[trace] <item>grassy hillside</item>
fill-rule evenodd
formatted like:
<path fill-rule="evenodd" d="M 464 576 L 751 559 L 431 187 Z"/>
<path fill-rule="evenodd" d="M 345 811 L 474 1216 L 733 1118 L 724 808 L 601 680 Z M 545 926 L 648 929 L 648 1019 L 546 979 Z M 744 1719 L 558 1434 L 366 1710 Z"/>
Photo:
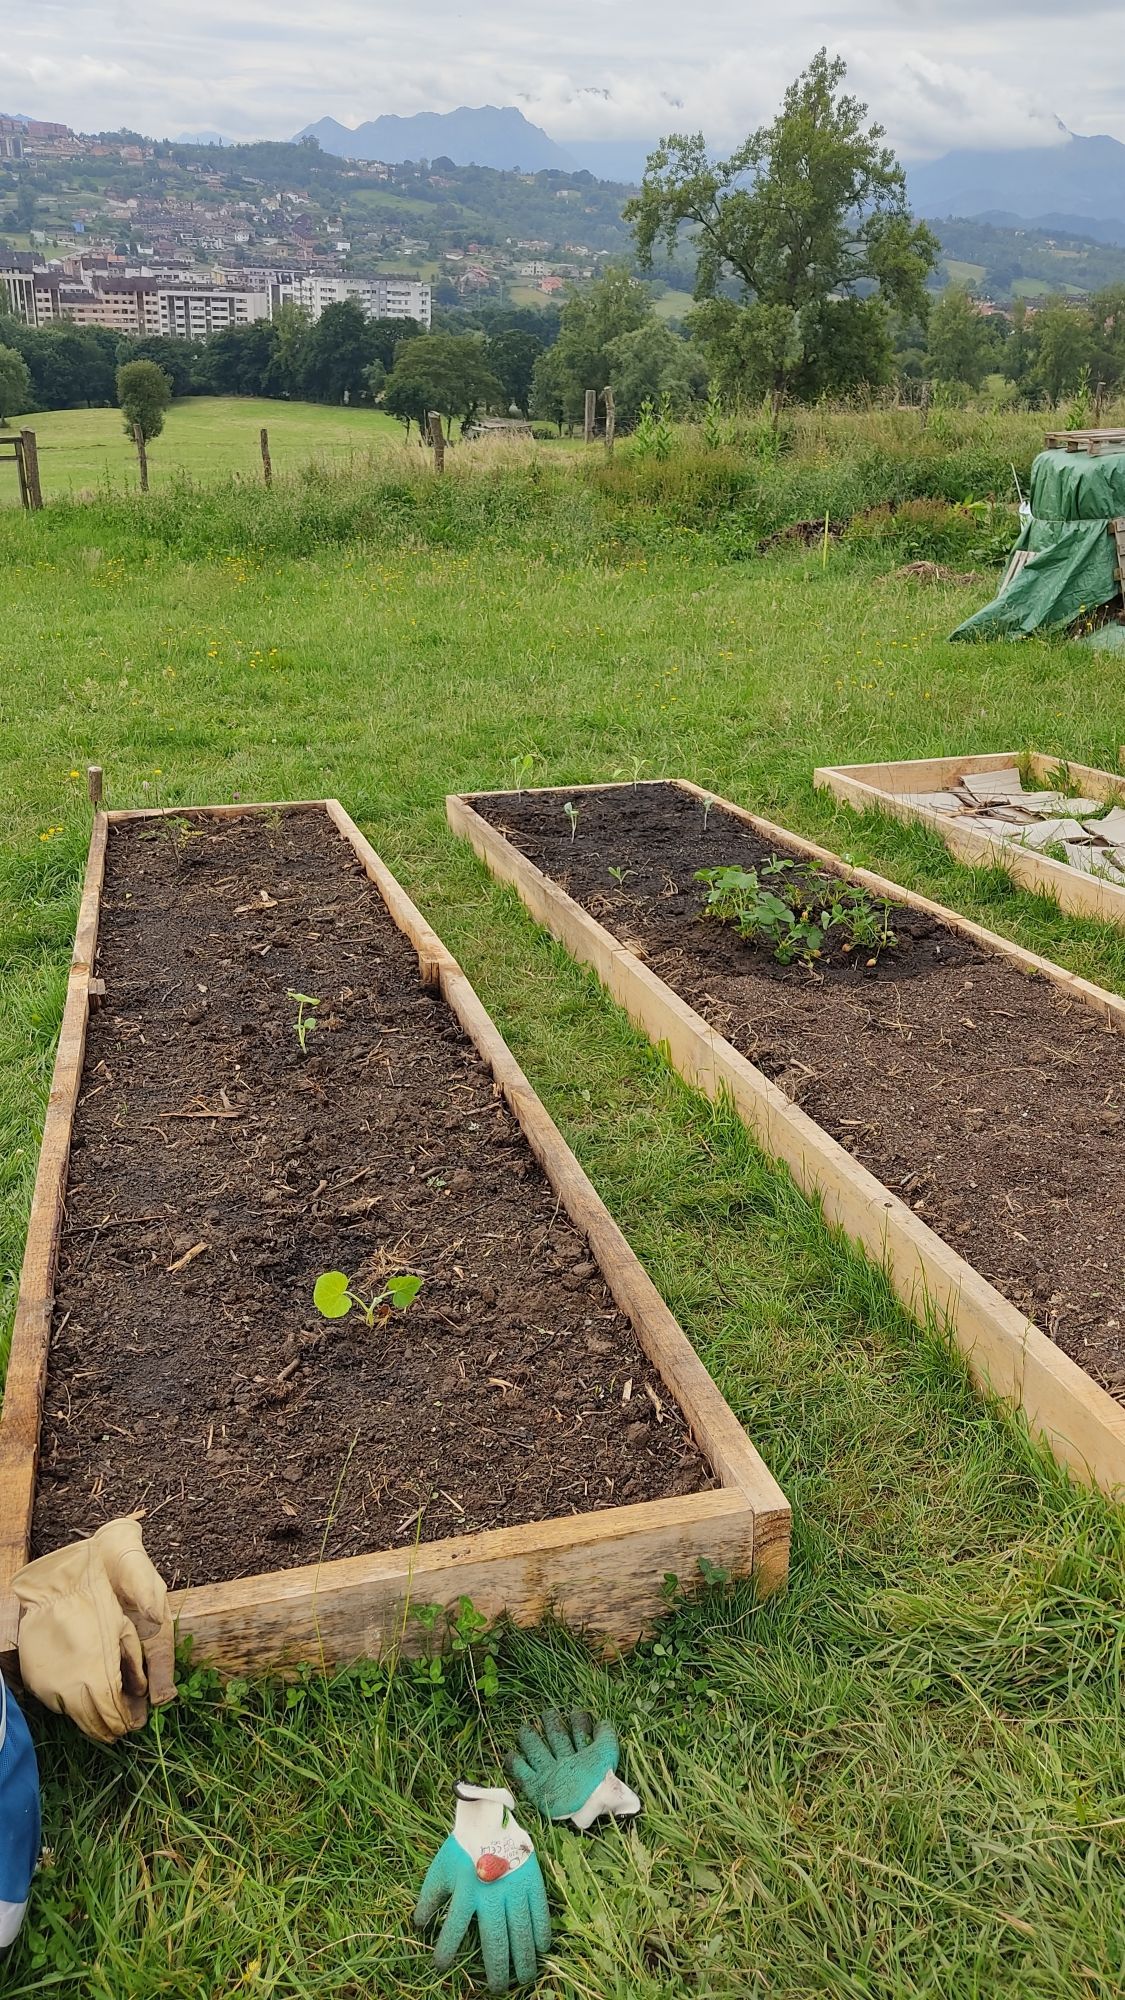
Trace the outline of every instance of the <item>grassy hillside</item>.
<path fill-rule="evenodd" d="M 673 523 L 704 474 L 677 461 L 601 477 L 511 474 L 501 459 L 445 480 L 315 481 L 280 490 L 53 509 L 0 520 L 6 673 L 0 678 L 0 1263 L 11 1308 L 88 831 L 81 767 L 103 762 L 112 805 L 340 795 L 455 952 L 794 1503 L 796 1537 L 788 1595 L 759 1607 L 747 1587 L 714 1590 L 621 1665 L 605 1667 L 562 1631 L 501 1640 L 498 1695 L 482 1697 L 471 1662 L 223 1689 L 199 1673 L 149 1733 L 108 1754 L 36 1713 L 51 1857 L 6 1972 L 8 2000 L 218 2000 L 249 1993 L 279 2000 L 421 2000 L 445 1990 L 408 1918 L 421 1873 L 447 1828 L 453 1778 L 492 1781 L 517 1724 L 545 1701 L 578 1697 L 617 1719 L 645 1814 L 635 1827 L 582 1840 L 553 1827 L 539 1839 L 557 1930 L 541 1993 L 557 2000 L 799 2000 L 828 1993 L 842 2000 L 1107 2000 L 1119 1990 L 1125 1788 L 1121 1515 L 1075 1488 L 970 1391 L 961 1367 L 748 1143 L 741 1127 L 684 1088 L 607 1000 L 446 831 L 446 790 L 503 785 L 526 753 L 539 783 L 682 773 L 818 837 L 1125 992 L 1125 939 L 953 864 L 942 845 L 888 821 L 858 821 L 811 788 L 814 762 L 1033 745 L 1104 765 L 1125 739 L 1125 694 L 1100 657 L 1062 643 L 953 649 L 945 635 L 989 588 L 923 590 L 848 545 L 751 559 L 752 541 L 726 533 L 746 443 L 713 473 L 717 525 Z M 755 474 L 795 500 L 862 472 L 858 429 L 816 449 L 811 420 L 799 466 Z M 950 483 L 1018 446 L 1003 428 L 975 443 L 967 430 L 946 444 Z M 864 464 L 894 457 L 874 418 Z"/>
<path fill-rule="evenodd" d="M 176 401 L 169 410 L 162 435 L 148 448 L 150 484 L 155 491 L 181 473 L 205 483 L 234 474 L 251 481 L 261 480 L 260 427 L 268 426 L 271 454 L 277 472 L 292 471 L 313 458 L 337 465 L 351 453 L 364 453 L 403 442 L 402 426 L 377 411 L 273 400 L 200 397 Z M 136 455 L 116 408 L 43 411 L 19 417 L 17 425 L 35 430 L 40 456 L 41 480 L 45 499 L 134 489 L 137 484 Z M 15 466 L 0 467 L 0 506 L 19 503 Z"/>

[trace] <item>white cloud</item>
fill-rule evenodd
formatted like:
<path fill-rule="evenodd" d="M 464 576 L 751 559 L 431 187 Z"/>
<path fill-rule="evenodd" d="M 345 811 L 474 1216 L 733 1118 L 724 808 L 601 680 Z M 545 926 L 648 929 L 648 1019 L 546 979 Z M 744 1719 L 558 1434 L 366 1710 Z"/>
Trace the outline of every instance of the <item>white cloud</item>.
<path fill-rule="evenodd" d="M 60 118 L 84 129 L 128 125 L 159 135 L 206 124 L 239 136 L 285 136 L 325 113 L 353 125 L 385 111 L 445 110 L 463 103 L 514 103 L 559 139 L 649 138 L 672 129 L 702 129 L 721 148 L 773 113 L 783 89 L 823 41 L 849 58 L 852 83 L 905 155 L 934 154 L 958 145 L 1011 147 L 1052 142 L 1056 114 L 1076 130 L 1104 129 L 1125 139 L 1125 81 L 1111 64 L 1092 64 L 1090 50 L 1115 46 L 1116 11 L 1101 0 L 796 0 L 783 9 L 755 0 L 710 0 L 694 9 L 674 0 L 574 0 L 550 10 L 514 0 L 414 0 L 414 8 L 369 0 L 189 0 L 39 0 L 31 6 L 7 0 L 1 108 Z"/>

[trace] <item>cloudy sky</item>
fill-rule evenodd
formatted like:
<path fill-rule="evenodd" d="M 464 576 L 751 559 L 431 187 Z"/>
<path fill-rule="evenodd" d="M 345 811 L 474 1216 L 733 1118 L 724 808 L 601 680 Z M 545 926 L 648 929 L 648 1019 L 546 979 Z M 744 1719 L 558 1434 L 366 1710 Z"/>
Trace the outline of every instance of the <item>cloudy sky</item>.
<path fill-rule="evenodd" d="M 1074 130 L 1125 136 L 1125 75 L 1121 64 L 1096 58 L 1118 44 L 1121 11 L 1102 0 L 783 0 L 613 0 L 480 0 L 475 6 L 445 0 L 198 0 L 0 0 L 0 109 L 63 120 L 81 130 L 130 126 L 156 136 L 212 127 L 234 137 L 287 136 L 326 113 L 351 126 L 385 111 L 449 110 L 460 104 L 514 103 L 558 139 L 650 138 L 673 129 L 704 129 L 715 144 L 729 143 L 773 112 L 782 89 L 822 41 L 847 57 L 853 87 L 866 98 L 904 156 L 929 156 L 957 146 L 1007 147 L 1052 141 L 1055 114 Z"/>

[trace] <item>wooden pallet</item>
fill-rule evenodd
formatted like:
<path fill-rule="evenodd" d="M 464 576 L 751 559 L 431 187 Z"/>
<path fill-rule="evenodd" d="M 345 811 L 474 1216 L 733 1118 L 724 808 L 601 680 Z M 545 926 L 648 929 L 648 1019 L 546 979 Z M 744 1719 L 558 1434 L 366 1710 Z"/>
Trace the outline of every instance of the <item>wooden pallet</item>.
<path fill-rule="evenodd" d="M 1002 866 L 1022 887 L 1053 899 L 1063 910 L 1125 926 L 1125 886 L 1083 873 L 1069 864 L 1005 838 L 997 838 L 968 818 L 961 819 L 914 802 L 908 795 L 946 789 L 968 775 L 1018 766 L 1024 759 L 1031 775 L 1043 788 L 1060 768 L 1060 759 L 1035 753 L 1010 752 L 823 768 L 814 771 L 813 783 L 862 813 L 874 809 L 907 823 L 917 823 L 938 834 L 953 855 L 968 866 Z M 1070 761 L 1069 778 L 1077 793 L 1125 806 L 1125 778 Z"/>
<path fill-rule="evenodd" d="M 780 1586 L 787 1574 L 791 1511 L 782 1493 L 528 1081 L 457 963 L 337 800 L 301 802 L 326 813 L 358 858 L 393 920 L 417 951 L 422 983 L 436 987 L 485 1062 L 574 1228 L 587 1242 L 614 1300 L 681 1409 L 719 1482 L 717 1490 L 545 1521 L 192 1588 L 172 1597 L 179 1635 L 193 1639 L 195 1657 L 232 1673 L 417 1653 L 431 1642 L 410 1620 L 412 1603 L 453 1606 L 467 1595 L 484 1615 L 533 1624 L 552 1611 L 617 1650 L 629 1644 L 660 1615 L 669 1571 L 689 1584 L 703 1558 L 735 1574 L 754 1572 L 763 1591 Z M 115 824 L 167 815 L 166 811 L 99 813 L 95 818 L 23 1262 L 0 1423 L 0 1667 L 15 1671 L 19 1613 L 10 1580 L 28 1557 L 59 1239 L 64 1215 L 72 1121 L 81 1084 L 88 1013 L 99 998 L 95 958 L 107 841 Z M 236 818 L 289 807 L 285 804 L 166 809 L 179 817 Z"/>
<path fill-rule="evenodd" d="M 453 831 L 468 841 L 497 878 L 515 888 L 532 914 L 582 962 L 591 965 L 607 989 L 687 1080 L 713 1099 L 729 1098 L 768 1157 L 785 1164 L 802 1191 L 819 1202 L 830 1225 L 841 1227 L 884 1270 L 906 1308 L 923 1320 L 935 1314 L 948 1324 L 978 1386 L 1020 1408 L 1032 1429 L 1077 1476 L 1115 1495 L 1125 1495 L 1125 1409 L 822 1128 L 475 809 L 476 800 L 489 794 L 448 797 L 447 814 Z M 879 898 L 892 898 L 936 919 L 1032 976 L 1049 979 L 1069 997 L 1090 1006 L 1115 1030 L 1125 1033 L 1125 1001 L 956 914 L 867 870 L 847 866 L 834 853 L 679 779 L 679 788 L 736 816 L 757 834 Z M 560 799 L 607 787 L 558 787 Z"/>
<path fill-rule="evenodd" d="M 1054 432 L 1046 435 L 1045 444 L 1047 449 L 1063 449 L 1071 453 L 1097 456 L 1125 452 L 1125 429 L 1113 428 Z"/>

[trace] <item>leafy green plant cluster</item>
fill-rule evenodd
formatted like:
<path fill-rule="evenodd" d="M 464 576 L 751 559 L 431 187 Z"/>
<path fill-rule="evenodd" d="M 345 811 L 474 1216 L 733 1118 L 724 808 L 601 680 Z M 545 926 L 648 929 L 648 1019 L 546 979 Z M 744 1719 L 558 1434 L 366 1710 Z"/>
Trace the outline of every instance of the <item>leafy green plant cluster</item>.
<path fill-rule="evenodd" d="M 699 871 L 695 877 L 709 888 L 705 906 L 707 913 L 734 926 L 743 938 L 769 947 L 778 963 L 814 964 L 830 939 L 845 954 L 862 950 L 873 965 L 884 950 L 895 948 L 897 940 L 890 926 L 890 904 L 877 905 L 860 887 L 821 875 L 795 874 L 796 863 L 775 856 L 760 870 L 728 866 Z M 764 886 L 761 876 L 768 877 L 772 886 Z"/>

